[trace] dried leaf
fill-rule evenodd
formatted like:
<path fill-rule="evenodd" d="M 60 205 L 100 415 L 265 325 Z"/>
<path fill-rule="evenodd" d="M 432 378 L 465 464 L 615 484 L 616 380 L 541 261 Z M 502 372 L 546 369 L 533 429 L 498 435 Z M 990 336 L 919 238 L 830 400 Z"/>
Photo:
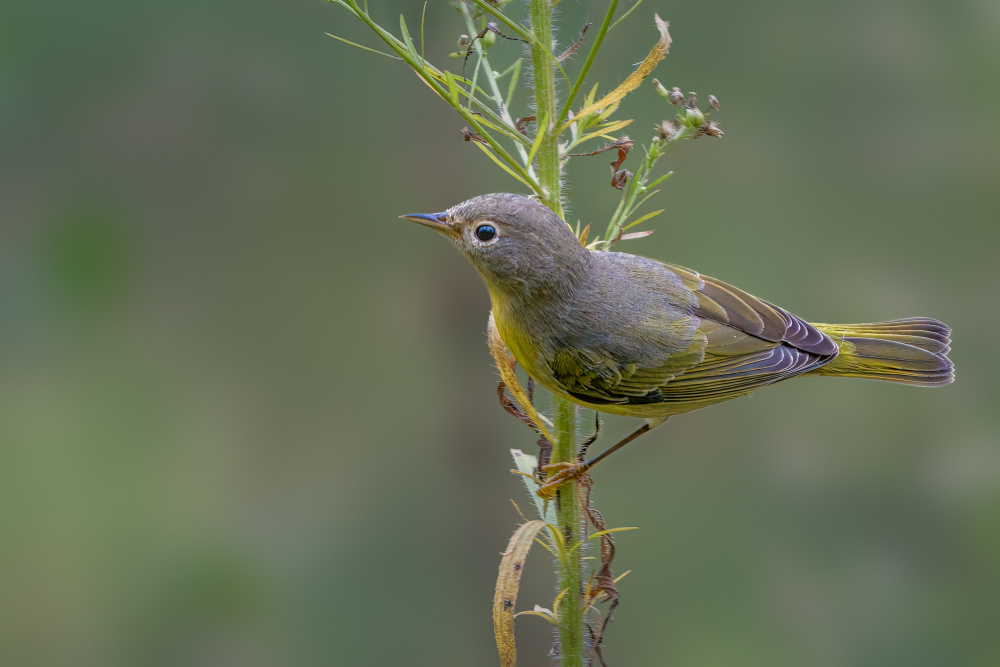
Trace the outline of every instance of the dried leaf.
<path fill-rule="evenodd" d="M 474 141 L 485 145 L 489 144 L 477 133 L 473 132 L 467 127 L 463 127 L 461 130 L 462 136 L 463 134 L 464 141 Z"/>
<path fill-rule="evenodd" d="M 534 423 L 536 427 L 550 443 L 554 441 L 534 407 L 518 381 L 514 372 L 515 361 L 496 326 L 492 311 L 488 321 L 488 345 L 502 380 L 522 409 Z"/>
<path fill-rule="evenodd" d="M 534 475 L 540 461 L 535 457 L 525 453 L 518 449 L 510 449 L 511 454 L 517 467 L 517 471 L 523 479 L 529 496 L 535 504 L 540 517 L 547 522 L 552 523 L 557 521 L 554 504 L 549 503 L 537 495 L 539 485 Z"/>
<path fill-rule="evenodd" d="M 514 667 L 516 663 L 516 645 L 514 633 L 514 611 L 525 559 L 537 534 L 546 524 L 540 520 L 533 520 L 521 525 L 511 538 L 501 560 L 493 605 L 494 631 L 502 667 Z"/>
<path fill-rule="evenodd" d="M 636 89 L 642 82 L 665 57 L 671 44 L 671 38 L 668 31 L 668 23 L 662 20 L 658 15 L 654 15 L 656 26 L 660 33 L 660 39 L 639 66 L 626 80 L 610 93 L 599 100 L 587 106 L 576 114 L 577 119 L 606 108 L 621 99 L 630 92 Z"/>
<path fill-rule="evenodd" d="M 626 153 L 632 149 L 634 142 L 628 136 L 624 136 L 595 150 L 589 152 L 581 153 L 566 154 L 565 157 L 578 157 L 591 156 L 615 149 L 619 149 L 619 160 L 611 166 L 619 165 L 624 160 L 623 153 Z"/>
<path fill-rule="evenodd" d="M 531 115 L 527 116 L 518 118 L 515 122 L 515 128 L 524 135 L 527 136 L 527 133 L 525 127 L 529 122 L 536 121 L 537 119 L 535 115 Z"/>
<path fill-rule="evenodd" d="M 621 235 L 619 238 L 620 241 L 627 240 L 642 238 L 653 234 L 655 230 L 643 230 L 645 231 L 634 232 L 626 234 Z"/>
<path fill-rule="evenodd" d="M 519 38 L 509 36 L 499 31 L 495 22 L 488 22 L 485 28 L 471 40 L 463 62 L 463 78 L 468 58 L 473 49 L 473 45 L 476 40 L 482 40 L 488 32 L 495 34 L 505 39 L 513 41 L 526 41 Z"/>
<path fill-rule="evenodd" d="M 632 172 L 625 170 L 621 170 L 614 173 L 611 183 L 611 186 L 619 190 L 623 190 L 628 180 L 633 177 Z"/>
<path fill-rule="evenodd" d="M 598 659 L 604 664 L 601 648 L 604 633 L 609 623 L 613 617 L 613 613 L 619 603 L 619 595 L 611 568 L 615 555 L 615 544 L 611 534 L 615 529 L 607 529 L 602 515 L 590 504 L 590 489 L 588 486 L 583 504 L 588 519 L 600 536 L 601 542 L 601 566 L 599 570 L 591 575 L 591 583 L 588 587 L 592 593 L 590 603 L 597 602 L 600 596 L 610 601 L 610 605 L 602 623 L 597 631 L 591 630 L 593 634 L 592 642 L 593 650 Z"/>

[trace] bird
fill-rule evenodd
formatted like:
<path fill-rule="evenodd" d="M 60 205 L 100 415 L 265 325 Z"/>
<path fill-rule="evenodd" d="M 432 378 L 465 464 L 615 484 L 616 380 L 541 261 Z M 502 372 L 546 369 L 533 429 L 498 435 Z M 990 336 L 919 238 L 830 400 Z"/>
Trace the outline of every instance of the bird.
<path fill-rule="evenodd" d="M 490 295 L 494 325 L 518 363 L 544 388 L 585 408 L 605 413 L 646 419 L 642 427 L 579 468 L 585 471 L 614 451 L 674 416 L 746 395 L 777 382 L 805 376 L 866 378 L 922 386 L 940 386 L 954 381 L 954 369 L 949 357 L 951 328 L 935 318 L 918 317 L 863 324 L 812 324 L 784 309 L 722 281 L 687 268 L 623 252 L 585 248 L 564 220 L 535 198 L 511 193 L 495 193 L 475 197 L 439 213 L 400 216 L 441 233 L 453 243 L 479 273 Z"/>

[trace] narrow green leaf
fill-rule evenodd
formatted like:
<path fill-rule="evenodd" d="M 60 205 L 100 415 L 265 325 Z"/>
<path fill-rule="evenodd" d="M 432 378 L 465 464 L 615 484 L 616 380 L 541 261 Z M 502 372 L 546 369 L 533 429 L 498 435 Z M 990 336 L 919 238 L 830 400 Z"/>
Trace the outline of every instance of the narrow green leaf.
<path fill-rule="evenodd" d="M 519 80 L 523 58 L 519 58 L 513 65 L 514 70 L 511 75 L 511 79 L 509 83 L 507 96 L 504 102 L 505 108 L 510 109 L 513 96 L 519 82 Z"/>
<path fill-rule="evenodd" d="M 396 60 L 400 60 L 400 58 L 376 49 L 371 48 L 351 41 L 330 33 L 323 33 L 328 36 L 342 42 L 363 50 L 378 54 Z"/>
<path fill-rule="evenodd" d="M 420 52 L 421 60 L 424 60 L 424 27 L 426 10 L 427 4 L 427 0 L 425 0 L 422 11 L 421 18 L 421 48 Z"/>
<path fill-rule="evenodd" d="M 415 61 L 419 63 L 423 63 L 423 59 L 418 55 L 414 44 L 407 29 L 405 22 L 404 15 L 400 14 L 400 25 L 402 40 L 408 50 Z"/>
<path fill-rule="evenodd" d="M 503 72 L 499 73 L 495 76 L 495 80 L 499 81 L 504 77 L 512 73 L 522 60 L 520 57 L 518 60 L 517 60 L 509 66 Z"/>
<path fill-rule="evenodd" d="M 610 26 L 609 31 L 613 29 L 630 15 L 634 11 L 642 4 L 643 0 L 639 0 L 630 8 L 617 20 Z"/>
<path fill-rule="evenodd" d="M 449 91 L 450 101 L 453 107 L 456 107 L 460 105 L 459 96 L 459 90 L 455 77 L 452 72 L 446 70 L 445 75 Z"/>
<path fill-rule="evenodd" d="M 615 528 L 599 531 L 589 535 L 589 539 L 593 539 L 605 535 L 613 533 L 618 532 L 633 530 L 637 530 L 639 527 L 622 527 L 618 528 Z"/>
<path fill-rule="evenodd" d="M 537 152 L 541 146 L 547 127 L 547 119 L 544 115 L 536 119 L 536 137 L 528 155 L 526 167 L 527 166 L 531 165 Z"/>
<path fill-rule="evenodd" d="M 672 170 L 663 175 L 651 183 L 647 184 L 647 189 L 655 187 L 663 182 L 673 174 Z"/>
<path fill-rule="evenodd" d="M 493 161 L 502 169 L 527 187 L 532 188 L 532 186 L 508 166 L 504 163 L 485 146 L 478 142 L 471 142 L 479 148 Z"/>
<path fill-rule="evenodd" d="M 622 227 L 622 231 L 627 230 L 640 224 L 664 212 L 665 209 L 661 209 L 652 212 L 643 216 L 636 220 Z"/>

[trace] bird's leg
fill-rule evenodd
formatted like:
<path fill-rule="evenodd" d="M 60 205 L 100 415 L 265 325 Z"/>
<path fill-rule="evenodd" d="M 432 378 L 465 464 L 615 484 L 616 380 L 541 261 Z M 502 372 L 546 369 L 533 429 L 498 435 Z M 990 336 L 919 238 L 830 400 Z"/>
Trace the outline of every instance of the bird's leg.
<path fill-rule="evenodd" d="M 507 395 L 505 382 L 501 381 L 498 385 L 497 393 L 499 401 L 504 410 L 532 429 L 538 432 L 538 428 L 529 415 L 519 408 L 515 402 Z"/>
<path fill-rule="evenodd" d="M 591 435 L 583 442 L 578 446 L 578 460 L 582 460 L 585 458 L 588 448 L 598 439 L 600 428 L 599 412 L 595 411 L 595 429 L 592 435 Z"/>
<path fill-rule="evenodd" d="M 536 478 L 540 475 L 542 470 L 550 465 L 553 451 L 553 446 L 544 435 L 540 435 L 537 444 L 539 448 L 538 466 L 535 470 L 535 474 Z"/>
<path fill-rule="evenodd" d="M 587 469 L 590 469 L 600 461 L 640 436 L 667 421 L 667 417 L 662 418 L 648 419 L 644 424 L 620 441 L 597 456 L 589 460 L 584 464 Z"/>
<path fill-rule="evenodd" d="M 554 496 L 558 487 L 567 480 L 584 478 L 593 466 L 611 454 L 667 420 L 667 418 L 647 419 L 644 424 L 614 445 L 595 457 L 583 463 L 575 463 L 561 462 L 546 466 L 541 470 L 549 475 L 541 485 L 537 492 L 539 496 L 546 497 Z"/>

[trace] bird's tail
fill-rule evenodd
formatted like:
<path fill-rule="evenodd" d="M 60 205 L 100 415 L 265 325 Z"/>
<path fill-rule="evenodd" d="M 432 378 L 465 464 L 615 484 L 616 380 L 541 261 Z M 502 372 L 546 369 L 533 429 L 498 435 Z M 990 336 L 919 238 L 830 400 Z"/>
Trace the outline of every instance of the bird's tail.
<path fill-rule="evenodd" d="M 922 386 L 937 386 L 952 382 L 954 378 L 953 364 L 946 356 L 950 349 L 950 328 L 938 320 L 920 317 L 875 323 L 838 325 L 828 324 L 814 324 L 836 342 L 840 349 L 839 355 L 829 363 L 815 370 L 814 374 L 877 379 Z"/>

